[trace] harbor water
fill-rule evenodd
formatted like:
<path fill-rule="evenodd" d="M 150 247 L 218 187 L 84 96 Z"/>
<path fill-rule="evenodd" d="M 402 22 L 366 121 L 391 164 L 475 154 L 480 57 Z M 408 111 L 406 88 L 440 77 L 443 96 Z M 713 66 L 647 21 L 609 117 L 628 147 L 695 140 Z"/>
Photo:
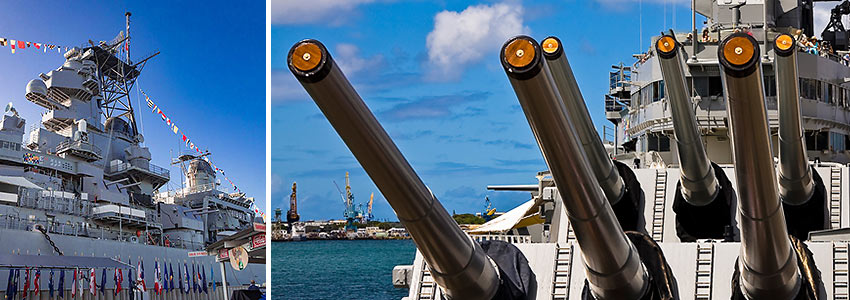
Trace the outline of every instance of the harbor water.
<path fill-rule="evenodd" d="M 391 271 L 395 265 L 408 265 L 413 263 L 415 252 L 415 246 L 412 240 L 321 240 L 317 241 L 289 242 L 272 242 L 271 272 L 272 280 L 272 299 L 352 299 L 397 300 L 408 295 L 408 290 L 393 288 L 391 278 Z"/>

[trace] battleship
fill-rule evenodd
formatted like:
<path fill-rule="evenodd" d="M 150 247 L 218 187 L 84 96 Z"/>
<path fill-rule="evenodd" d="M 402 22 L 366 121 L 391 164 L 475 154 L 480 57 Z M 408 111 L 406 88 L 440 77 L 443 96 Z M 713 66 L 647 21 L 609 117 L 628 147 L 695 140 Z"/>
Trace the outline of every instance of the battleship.
<path fill-rule="evenodd" d="M 233 243 L 247 234 L 265 231 L 264 221 L 251 210 L 253 199 L 242 193 L 224 192 L 216 178 L 216 172 L 201 154 L 182 154 L 172 162 L 180 167 L 182 188 L 175 190 L 164 189 L 173 176 L 168 169 L 151 163 L 151 152 L 136 124 L 137 116 L 130 97 L 135 83 L 145 66 L 158 52 L 134 62 L 129 53 L 129 13 L 126 14 L 128 33 L 107 42 L 90 42 L 84 46 L 69 48 L 64 54 L 64 62 L 58 68 L 39 74 L 22 89 L 22 97 L 45 110 L 35 125 L 31 127 L 16 111 L 15 104 L 9 103 L 0 122 L 0 236 L 0 259 L 4 268 L 42 268 L 44 281 L 50 269 L 66 269 L 64 290 L 57 291 L 66 297 L 71 297 L 72 268 L 97 268 L 97 285 L 105 285 L 102 299 L 132 299 L 126 288 L 116 296 L 112 275 L 113 267 L 136 272 L 141 259 L 147 272 L 144 298 L 153 297 L 155 264 L 181 269 L 186 264 L 214 271 L 208 280 L 216 292 L 185 294 L 173 291 L 157 297 L 165 299 L 228 299 L 228 290 L 245 289 L 252 282 L 265 283 L 265 267 L 255 262 L 239 272 L 232 269 L 226 255 L 209 249 L 226 249 L 243 245 Z M 40 295 L 31 291 L 12 293 L 3 288 L 6 298 L 48 299 L 47 284 L 42 281 Z M 100 283 L 100 270 L 109 267 L 110 279 Z M 128 272 L 124 275 L 126 287 L 132 275 Z M 7 272 L 2 273 L 0 280 L 7 281 Z M 88 299 L 96 298 L 87 292 L 82 296 Z M 222 288 L 222 279 L 226 279 L 226 288 Z"/>
<path fill-rule="evenodd" d="M 850 295 L 850 229 L 848 183 L 850 116 L 848 34 L 841 21 L 850 12 L 850 0 L 835 6 L 820 39 L 815 38 L 813 0 L 693 0 L 691 32 L 666 31 L 652 38 L 649 51 L 635 55 L 635 64 L 617 64 L 609 74 L 610 90 L 604 97 L 606 118 L 616 127 L 613 141 L 603 140 L 596 131 L 563 48 L 568 46 L 552 35 L 539 41 L 525 35 L 509 39 L 500 50 L 499 59 L 549 169 L 537 172 L 535 184 L 487 186 L 494 191 L 528 191 L 533 199 L 472 230 L 462 231 L 416 173 L 339 68 L 321 42 L 308 39 L 295 44 L 286 57 L 290 69 L 388 201 L 418 247 L 413 263 L 392 269 L 392 284 L 409 290 L 406 300 L 421 299 L 848 299 Z M 696 14 L 707 18 L 703 28 L 697 28 Z"/>

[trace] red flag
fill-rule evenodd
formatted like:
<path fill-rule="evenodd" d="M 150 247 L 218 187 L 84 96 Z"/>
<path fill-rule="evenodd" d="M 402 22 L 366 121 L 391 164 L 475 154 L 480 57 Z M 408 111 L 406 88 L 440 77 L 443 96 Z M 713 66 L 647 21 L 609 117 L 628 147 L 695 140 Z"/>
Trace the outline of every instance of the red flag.
<path fill-rule="evenodd" d="M 90 278 L 89 287 L 90 291 L 93 296 L 96 296 L 97 292 L 96 275 L 95 269 L 91 267 L 90 272 Z"/>
<path fill-rule="evenodd" d="M 34 286 L 33 290 L 34 288 L 35 295 L 37 295 L 39 294 L 40 286 L 40 270 L 36 268 L 34 280 L 33 279 Z"/>
<path fill-rule="evenodd" d="M 73 278 L 73 283 L 71 291 L 71 298 L 76 297 L 76 293 L 78 280 L 78 270 L 76 269 L 74 269 Z"/>
<path fill-rule="evenodd" d="M 33 43 L 36 48 L 36 49 L 40 49 L 40 44 L 38 43 Z"/>

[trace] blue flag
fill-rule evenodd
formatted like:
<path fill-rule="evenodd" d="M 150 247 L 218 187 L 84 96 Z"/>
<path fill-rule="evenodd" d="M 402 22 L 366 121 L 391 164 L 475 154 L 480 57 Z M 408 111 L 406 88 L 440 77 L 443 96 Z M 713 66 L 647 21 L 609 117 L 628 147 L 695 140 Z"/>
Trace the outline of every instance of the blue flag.
<path fill-rule="evenodd" d="M 210 279 L 212 283 L 212 291 L 215 292 L 216 287 L 216 283 L 214 275 L 214 267 L 211 267 L 210 278 Z"/>
<path fill-rule="evenodd" d="M 65 274 L 64 269 L 61 269 L 60 271 L 58 284 L 58 288 L 59 298 L 64 298 L 64 280 Z"/>
<path fill-rule="evenodd" d="M 14 291 L 15 289 L 13 287 L 14 285 L 15 269 L 10 269 L 9 272 L 7 285 L 6 290 L 5 298 L 8 299 L 13 299 L 14 297 Z"/>
<path fill-rule="evenodd" d="M 49 297 L 52 298 L 54 297 L 54 271 L 55 270 L 51 269 L 49 274 L 48 285 L 49 293 Z"/>
<path fill-rule="evenodd" d="M 107 274 L 106 269 L 105 267 L 102 271 L 102 275 L 101 282 L 100 290 L 101 294 L 105 293 L 105 288 L 107 284 Z"/>
<path fill-rule="evenodd" d="M 184 291 L 182 275 L 182 269 L 179 268 L 179 262 L 178 264 L 178 275 L 177 279 L 179 287 L 181 294 L 182 294 L 186 293 Z"/>
<path fill-rule="evenodd" d="M 208 294 L 207 278 L 206 276 L 205 269 L 204 265 L 201 265 L 201 269 L 202 283 L 203 292 L 206 294 Z"/>
<path fill-rule="evenodd" d="M 130 267 L 128 270 L 129 275 L 127 280 L 128 284 L 128 288 L 127 288 L 130 298 L 134 298 L 134 290 L 135 286 L 134 285 L 135 279 L 134 272 L 132 267 Z M 132 266 L 132 263 L 131 259 L 128 259 L 128 265 Z"/>
<path fill-rule="evenodd" d="M 195 265 L 193 261 L 192 278 L 192 284 L 193 292 L 197 293 L 198 291 L 197 273 Z"/>

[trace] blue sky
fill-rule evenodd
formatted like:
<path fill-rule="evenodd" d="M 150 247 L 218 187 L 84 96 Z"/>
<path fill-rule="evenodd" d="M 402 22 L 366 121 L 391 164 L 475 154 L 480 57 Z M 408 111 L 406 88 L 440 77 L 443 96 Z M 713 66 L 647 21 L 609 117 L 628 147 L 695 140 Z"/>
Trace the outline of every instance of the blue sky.
<path fill-rule="evenodd" d="M 82 45 L 89 41 L 110 40 L 124 29 L 124 11 L 131 11 L 131 55 L 137 60 L 156 51 L 162 52 L 146 65 L 137 83 L 191 139 L 212 153 L 210 159 L 227 172 L 228 176 L 261 207 L 265 207 L 265 23 L 265 4 L 256 0 L 237 4 L 230 1 L 208 1 L 201 5 L 169 1 L 107 1 L 37 2 L 1 1 L 0 37 L 64 45 Z M 39 123 L 42 108 L 24 99 L 25 88 L 28 81 L 61 65 L 65 61 L 61 54 L 37 52 L 28 49 L 12 55 L 8 47 L 0 47 L 0 103 L 11 101 L 27 121 L 28 127 Z M 143 99 L 139 102 L 134 89 L 133 104 L 137 109 L 136 114 L 145 137 L 145 145 L 151 149 L 154 164 L 169 168 L 170 157 L 186 149 L 181 140 L 148 110 Z M 178 188 L 180 184 L 180 170 L 172 167 L 170 188 Z M 233 191 L 222 176 L 222 190 Z"/>
<path fill-rule="evenodd" d="M 598 129 L 610 123 L 603 117 L 603 96 L 607 90 L 607 74 L 611 65 L 621 62 L 632 63 L 631 55 L 648 49 L 650 36 L 670 27 L 685 31 L 690 29 L 689 1 L 627 1 L 623 0 L 546 2 L 542 1 L 363 1 L 323 1 L 309 9 L 274 0 L 271 7 L 272 109 L 272 206 L 286 208 L 291 183 L 298 181 L 301 219 L 341 218 L 343 207 L 332 181 L 343 183 L 345 170 L 351 173 L 356 202 L 367 202 L 371 192 L 376 192 L 374 214 L 379 219 L 397 219 L 390 207 L 331 127 L 285 66 L 285 54 L 296 41 L 306 38 L 315 38 L 323 42 L 414 168 L 450 212 L 480 212 L 486 195 L 500 211 L 507 210 L 531 198 L 527 193 L 487 192 L 487 184 L 535 184 L 535 173 L 546 168 L 520 107 L 498 60 L 498 50 L 508 37 L 522 33 L 539 39 L 552 34 L 560 37 Z"/>

